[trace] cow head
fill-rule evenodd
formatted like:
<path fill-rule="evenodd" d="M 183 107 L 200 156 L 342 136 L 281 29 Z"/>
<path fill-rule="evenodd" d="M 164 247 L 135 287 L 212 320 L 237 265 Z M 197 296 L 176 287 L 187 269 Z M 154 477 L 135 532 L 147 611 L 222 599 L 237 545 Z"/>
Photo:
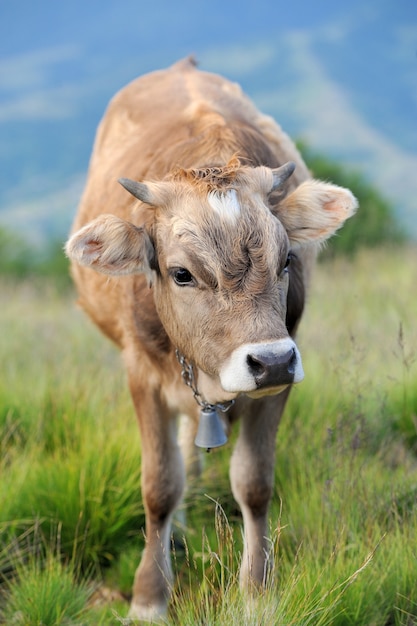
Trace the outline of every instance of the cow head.
<path fill-rule="evenodd" d="M 279 392 L 290 384 L 302 380 L 303 372 L 300 354 L 286 327 L 287 297 L 292 261 L 300 247 L 325 241 L 353 214 L 357 204 L 349 190 L 310 179 L 287 195 L 281 191 L 295 167 L 291 162 L 275 170 L 264 167 L 242 167 L 236 159 L 223 168 L 178 170 L 166 181 L 143 183 L 122 179 L 121 184 L 139 200 L 153 208 L 153 220 L 148 226 L 138 227 L 113 215 L 102 215 L 73 235 L 67 245 L 67 253 L 73 260 L 102 272 L 116 275 L 144 273 L 153 285 L 156 309 L 172 344 L 197 367 L 199 392 L 210 403 L 225 401 L 243 393 L 255 396 Z"/>

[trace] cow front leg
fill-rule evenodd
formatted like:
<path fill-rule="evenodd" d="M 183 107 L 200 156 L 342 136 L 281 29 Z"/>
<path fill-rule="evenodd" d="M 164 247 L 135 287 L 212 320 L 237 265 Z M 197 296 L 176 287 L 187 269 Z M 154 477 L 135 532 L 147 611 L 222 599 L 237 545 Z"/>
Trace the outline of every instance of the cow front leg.
<path fill-rule="evenodd" d="M 273 489 L 275 456 L 275 444 L 277 428 L 289 393 L 289 388 L 274 398 L 266 398 L 250 402 L 242 416 L 239 436 L 231 459 L 230 476 L 233 494 L 241 509 L 244 526 L 244 546 L 240 574 L 241 587 L 249 590 L 265 585 L 271 566 L 271 548 L 268 536 L 268 511 Z"/>
<path fill-rule="evenodd" d="M 184 487 L 185 479 L 182 457 L 176 438 L 175 421 L 157 391 L 151 393 L 149 389 L 145 390 L 138 387 L 135 382 L 130 382 L 131 390 L 138 417 L 141 435 L 142 461 L 141 487 L 146 517 L 146 543 L 140 564 L 135 575 L 132 600 L 129 617 L 148 622 L 165 616 L 173 580 L 170 553 L 171 521 L 174 511 L 181 499 Z"/>

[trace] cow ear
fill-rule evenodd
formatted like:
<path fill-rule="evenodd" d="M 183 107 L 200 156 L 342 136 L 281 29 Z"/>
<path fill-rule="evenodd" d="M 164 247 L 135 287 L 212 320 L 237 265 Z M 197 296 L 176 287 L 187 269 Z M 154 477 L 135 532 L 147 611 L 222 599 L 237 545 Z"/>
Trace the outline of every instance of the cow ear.
<path fill-rule="evenodd" d="M 310 180 L 305 182 L 273 208 L 273 213 L 278 217 L 285 228 L 292 244 L 314 242 L 319 243 L 323 242 L 336 232 L 348 218 L 354 214 L 358 206 L 357 200 L 348 189 L 331 184 L 315 180 Z"/>
<path fill-rule="evenodd" d="M 144 273 L 151 277 L 151 268 L 154 263 L 155 254 L 153 245 L 145 229 L 137 227 L 131 223 L 109 214 L 104 214 L 88 224 L 73 234 L 66 244 L 66 253 L 71 260 L 106 274 L 117 275 Z"/>

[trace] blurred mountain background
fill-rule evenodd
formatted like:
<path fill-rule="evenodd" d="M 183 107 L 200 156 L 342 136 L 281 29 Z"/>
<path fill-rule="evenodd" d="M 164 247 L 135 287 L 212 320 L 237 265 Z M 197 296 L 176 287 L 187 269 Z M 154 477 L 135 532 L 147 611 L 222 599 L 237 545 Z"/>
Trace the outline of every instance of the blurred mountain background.
<path fill-rule="evenodd" d="M 273 116 L 291 136 L 347 166 L 359 170 L 388 197 L 406 231 L 417 239 L 417 3 L 413 0 L 351 0 L 348 4 L 327 0 L 293 0 L 289 2 L 261 0 L 200 1 L 182 0 L 177 2 L 130 0 L 74 0 L 64 3 L 42 0 L 2 0 L 0 4 L 0 226 L 10 227 L 37 244 L 51 238 L 66 238 L 83 186 L 96 127 L 112 94 L 140 74 L 170 65 L 183 56 L 194 54 L 203 70 L 218 72 L 239 83 L 260 108 Z"/>

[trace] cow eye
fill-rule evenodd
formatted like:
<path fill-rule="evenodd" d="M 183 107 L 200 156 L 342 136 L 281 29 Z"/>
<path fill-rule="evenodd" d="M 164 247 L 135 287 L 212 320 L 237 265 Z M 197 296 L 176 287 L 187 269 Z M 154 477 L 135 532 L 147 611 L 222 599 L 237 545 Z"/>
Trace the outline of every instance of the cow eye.
<path fill-rule="evenodd" d="M 191 274 L 187 269 L 183 268 L 176 268 L 172 271 L 172 275 L 175 283 L 180 286 L 190 285 L 194 284 L 194 280 Z"/>
<path fill-rule="evenodd" d="M 289 269 L 289 265 L 290 265 L 293 255 L 290 251 L 287 256 L 287 257 L 282 273 L 288 273 Z"/>

